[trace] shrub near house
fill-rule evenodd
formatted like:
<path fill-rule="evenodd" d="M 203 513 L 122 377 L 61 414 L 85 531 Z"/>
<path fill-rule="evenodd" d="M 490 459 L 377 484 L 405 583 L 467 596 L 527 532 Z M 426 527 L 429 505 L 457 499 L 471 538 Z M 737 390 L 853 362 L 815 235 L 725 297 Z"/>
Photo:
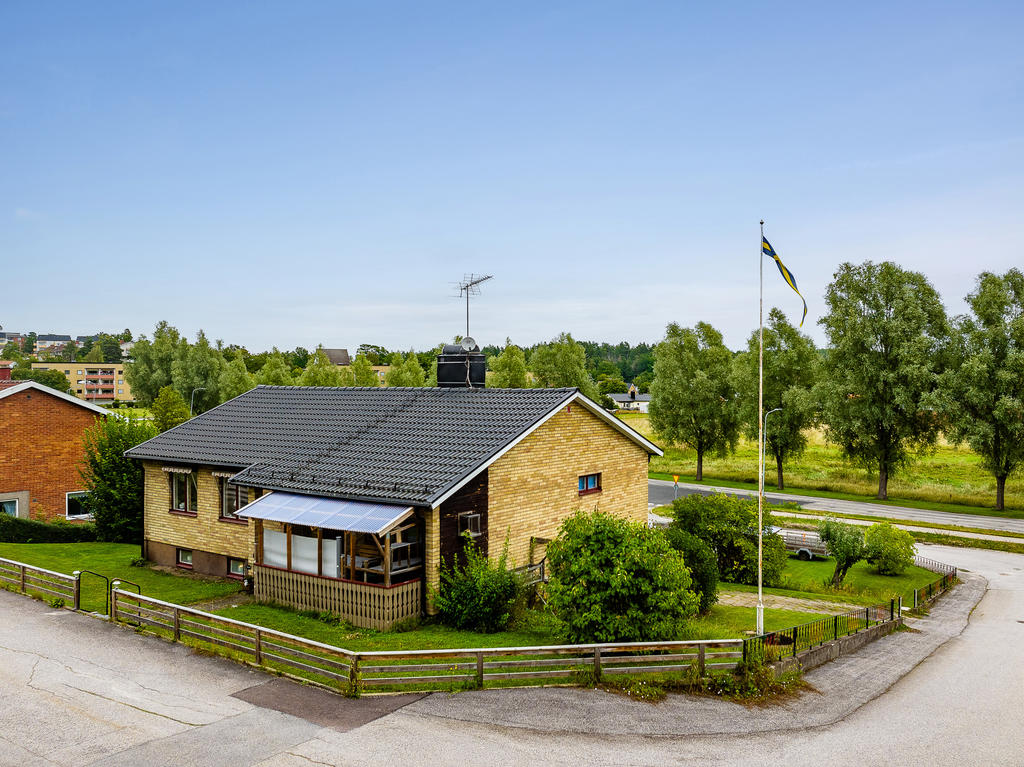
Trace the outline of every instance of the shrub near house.
<path fill-rule="evenodd" d="M 548 599 L 555 613 L 564 624 L 568 641 L 579 643 L 595 642 L 672 640 L 678 637 L 687 619 L 697 614 L 699 598 L 691 589 L 691 578 L 682 556 L 671 548 L 661 531 L 600 512 L 578 512 L 563 522 L 559 536 L 548 545 L 547 553 L 551 576 L 548 586 Z"/>

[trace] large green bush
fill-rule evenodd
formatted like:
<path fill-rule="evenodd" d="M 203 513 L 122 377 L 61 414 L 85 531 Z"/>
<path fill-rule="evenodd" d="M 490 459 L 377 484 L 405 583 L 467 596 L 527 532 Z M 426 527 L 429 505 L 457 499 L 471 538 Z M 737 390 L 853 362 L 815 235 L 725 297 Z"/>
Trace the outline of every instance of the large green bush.
<path fill-rule="evenodd" d="M 667 532 L 668 540 L 673 549 L 681 553 L 685 562 L 691 573 L 692 589 L 698 594 L 700 601 L 699 609 L 701 614 L 706 614 L 717 601 L 719 574 L 716 555 L 708 545 L 697 536 L 677 528 L 670 528 Z"/>
<path fill-rule="evenodd" d="M 19 543 L 66 543 L 89 542 L 96 540 L 96 530 L 93 524 L 61 522 L 47 523 L 39 521 L 13 517 L 0 513 L 0 542 Z"/>
<path fill-rule="evenodd" d="M 676 500 L 673 504 L 674 519 L 669 530 L 688 533 L 704 541 L 715 554 L 720 577 L 726 581 L 752 585 L 757 583 L 758 556 L 757 551 L 757 504 L 755 500 L 720 494 L 705 496 L 695 494 Z M 766 531 L 763 536 L 763 583 L 770 586 L 780 583 L 788 556 L 782 537 Z M 762 516 L 764 530 L 768 530 L 773 524 L 773 518 L 765 507 Z"/>
<path fill-rule="evenodd" d="M 691 589 L 691 578 L 682 556 L 670 547 L 664 533 L 600 512 L 578 512 L 563 522 L 558 537 L 547 546 L 547 560 L 550 570 L 548 600 L 556 615 L 563 622 L 568 639 L 573 642 L 655 641 L 677 639 L 686 620 L 698 613 L 699 599 Z"/>
<path fill-rule="evenodd" d="M 82 505 L 94 517 L 98 539 L 102 541 L 128 543 L 140 543 L 142 539 L 144 494 L 142 463 L 125 457 L 123 452 L 157 435 L 156 429 L 150 422 L 125 420 L 113 415 L 98 421 L 85 432 L 85 465 L 81 473 L 88 495 L 82 498 Z"/>
<path fill-rule="evenodd" d="M 491 633 L 504 630 L 515 616 L 517 605 L 524 590 L 520 576 L 509 569 L 507 544 L 501 556 L 495 561 L 490 560 L 467 536 L 464 540 L 464 563 L 460 566 L 456 561 L 449 565 L 441 561 L 440 589 L 431 593 L 441 621 L 453 628 Z"/>
<path fill-rule="evenodd" d="M 887 522 L 873 524 L 865 533 L 865 555 L 867 560 L 875 565 L 881 575 L 900 575 L 914 562 L 914 538 L 909 532 L 896 528 Z"/>

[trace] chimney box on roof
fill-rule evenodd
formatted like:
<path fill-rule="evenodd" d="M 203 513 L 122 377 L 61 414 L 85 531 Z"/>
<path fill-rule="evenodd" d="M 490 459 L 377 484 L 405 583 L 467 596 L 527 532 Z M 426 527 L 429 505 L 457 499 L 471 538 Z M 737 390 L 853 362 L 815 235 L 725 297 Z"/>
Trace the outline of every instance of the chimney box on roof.
<path fill-rule="evenodd" d="M 444 346 L 437 359 L 438 363 L 438 388 L 484 388 L 486 376 L 486 357 L 474 343 L 469 350 L 458 344 L 449 344 Z"/>

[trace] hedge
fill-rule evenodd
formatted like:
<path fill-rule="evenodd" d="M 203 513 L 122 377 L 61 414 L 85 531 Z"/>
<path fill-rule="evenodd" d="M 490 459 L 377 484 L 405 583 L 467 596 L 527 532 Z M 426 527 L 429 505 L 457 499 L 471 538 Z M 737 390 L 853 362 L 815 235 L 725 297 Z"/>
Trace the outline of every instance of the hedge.
<path fill-rule="evenodd" d="M 73 524 L 66 522 L 47 523 L 29 519 L 17 518 L 4 514 L 0 514 L 0 542 L 17 543 L 66 543 L 89 542 L 97 540 L 94 524 Z"/>

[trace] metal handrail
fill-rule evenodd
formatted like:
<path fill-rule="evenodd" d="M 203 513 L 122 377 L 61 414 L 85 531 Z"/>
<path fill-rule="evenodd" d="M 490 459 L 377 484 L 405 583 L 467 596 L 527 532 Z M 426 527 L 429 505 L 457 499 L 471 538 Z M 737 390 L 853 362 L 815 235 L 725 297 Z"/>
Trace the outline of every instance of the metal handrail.
<path fill-rule="evenodd" d="M 79 585 L 76 591 L 76 601 L 74 607 L 76 610 L 80 609 L 81 593 L 81 576 L 84 574 L 89 574 L 97 577 L 103 579 L 105 583 L 104 590 L 104 615 L 109 615 L 110 585 L 110 581 L 108 577 L 94 571 L 88 570 L 77 570 L 72 573 Z"/>

